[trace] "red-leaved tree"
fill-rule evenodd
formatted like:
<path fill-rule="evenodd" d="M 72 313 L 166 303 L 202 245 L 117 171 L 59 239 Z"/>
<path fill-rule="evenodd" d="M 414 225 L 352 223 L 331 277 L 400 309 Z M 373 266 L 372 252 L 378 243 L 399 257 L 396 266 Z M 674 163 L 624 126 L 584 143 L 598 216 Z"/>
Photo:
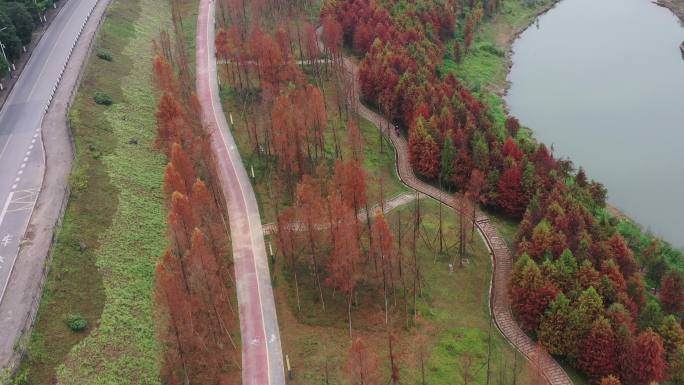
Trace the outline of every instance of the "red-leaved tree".
<path fill-rule="evenodd" d="M 672 270 L 665 275 L 662 280 L 659 296 L 661 302 L 661 306 L 664 311 L 671 314 L 678 313 L 684 310 L 684 274 L 678 271 Z"/>
<path fill-rule="evenodd" d="M 606 319 L 602 318 L 592 324 L 588 334 L 584 338 L 581 344 L 579 364 L 586 374 L 589 380 L 596 383 L 606 376 L 616 373 L 616 363 L 617 361 L 615 336 L 610 324 Z"/>

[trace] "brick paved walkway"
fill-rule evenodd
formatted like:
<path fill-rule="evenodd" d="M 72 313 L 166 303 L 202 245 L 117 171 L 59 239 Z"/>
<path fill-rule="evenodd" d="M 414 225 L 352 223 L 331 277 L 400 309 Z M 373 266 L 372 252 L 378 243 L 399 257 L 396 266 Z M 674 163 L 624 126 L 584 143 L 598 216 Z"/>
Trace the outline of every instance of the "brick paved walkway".
<path fill-rule="evenodd" d="M 549 355 L 544 351 L 540 351 L 535 343 L 522 331 L 513 317 L 510 307 L 508 291 L 508 284 L 512 268 L 512 256 L 510 250 L 494 225 L 489 222 L 489 218 L 483 212 L 478 212 L 476 218 L 476 227 L 483 237 L 492 254 L 494 265 L 492 284 L 490 291 L 490 303 L 495 324 L 505 338 L 532 363 L 537 367 L 549 385 L 572 385 L 572 382 L 561 366 Z M 459 207 L 456 196 L 443 193 L 441 190 L 416 178 L 409 162 L 407 141 L 394 130 L 386 130 L 391 126 L 385 118 L 358 102 L 358 113 L 381 129 L 394 145 L 396 151 L 397 165 L 397 170 L 401 180 L 407 185 L 422 193 L 442 202 L 454 208 Z M 349 75 L 357 79 L 357 66 L 351 61 L 345 58 L 344 65 Z"/>

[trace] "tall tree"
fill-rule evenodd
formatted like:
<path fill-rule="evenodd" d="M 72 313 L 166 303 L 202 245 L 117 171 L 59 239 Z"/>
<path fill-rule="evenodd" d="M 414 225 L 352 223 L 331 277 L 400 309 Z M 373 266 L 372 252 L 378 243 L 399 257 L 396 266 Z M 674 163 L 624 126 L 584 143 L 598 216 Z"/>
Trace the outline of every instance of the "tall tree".
<path fill-rule="evenodd" d="M 396 256 L 394 238 L 388 224 L 385 219 L 384 214 L 378 210 L 373 223 L 372 228 L 373 237 L 372 238 L 371 253 L 376 264 L 380 261 L 382 272 L 382 284 L 385 313 L 385 323 L 389 325 L 389 295 L 391 290 L 393 290 L 393 262 Z"/>
<path fill-rule="evenodd" d="M 344 203 L 353 208 L 357 221 L 361 208 L 368 206 L 366 179 L 367 176 L 359 161 L 350 160 L 352 161 L 336 161 L 333 178 L 333 182 L 340 193 Z"/>
<path fill-rule="evenodd" d="M 659 297 L 663 311 L 669 314 L 680 313 L 684 308 L 684 273 L 676 270 L 672 270 L 663 277 Z"/>
<path fill-rule="evenodd" d="M 474 169 L 471 173 L 468 185 L 467 192 L 469 196 L 473 202 L 472 209 L 471 222 L 475 223 L 478 204 L 485 203 L 482 199 L 485 186 L 486 186 L 486 182 L 484 173 L 477 169 Z M 474 237 L 475 225 L 472 228 L 471 238 Z"/>
<path fill-rule="evenodd" d="M 520 168 L 517 164 L 514 164 L 506 169 L 502 175 L 498 183 L 499 193 L 498 203 L 507 215 L 517 218 L 521 217 L 525 209 L 527 202 L 527 198 L 524 193 L 522 187 L 522 174 Z"/>
<path fill-rule="evenodd" d="M 559 293 L 557 297 L 552 301 L 544 315 L 539 326 L 538 337 L 540 342 L 550 354 L 562 356 L 567 354 L 571 349 L 572 345 L 576 343 L 572 338 L 571 319 L 572 321 L 572 308 L 569 300 L 563 293 Z"/>
<path fill-rule="evenodd" d="M 664 380 L 665 376 L 666 365 L 662 340 L 656 333 L 651 330 L 646 330 L 636 338 L 631 362 L 633 366 L 635 385 L 647 385 Z"/>
<path fill-rule="evenodd" d="M 351 310 L 354 293 L 357 284 L 361 277 L 360 266 L 362 255 L 360 247 L 357 221 L 351 208 L 342 202 L 339 197 L 330 201 L 330 207 L 334 221 L 331 225 L 333 228 L 333 233 L 332 237 L 333 241 L 330 259 L 328 263 L 328 277 L 326 282 L 346 296 L 350 339 L 352 336 L 352 323 Z"/>
<path fill-rule="evenodd" d="M 305 174 L 297 188 L 297 202 L 298 216 L 305 227 L 308 238 L 309 250 L 311 257 L 314 278 L 319 291 L 319 295 L 324 312 L 325 310 L 325 302 L 322 289 L 319 268 L 320 270 L 321 236 L 319 229 L 323 227 L 321 221 L 322 221 L 321 214 L 324 210 L 324 203 L 320 194 L 320 187 L 314 179 Z"/>
<path fill-rule="evenodd" d="M 351 384 L 356 385 L 379 385 L 383 383 L 379 368 L 377 355 L 366 346 L 365 339 L 361 337 L 357 337 L 353 342 L 348 352 L 347 361 L 345 368 L 346 375 Z"/>
<path fill-rule="evenodd" d="M 349 142 L 349 146 L 352 151 L 352 155 L 353 159 L 359 162 L 363 160 L 364 151 L 363 142 L 363 138 L 360 131 L 358 122 L 354 119 L 350 119 L 347 123 L 348 138 Z"/>
<path fill-rule="evenodd" d="M 536 330 L 547 307 L 555 298 L 559 292 L 558 288 L 553 285 L 546 277 L 543 277 L 539 268 L 535 262 L 528 255 L 524 255 L 516 262 L 510 288 L 511 306 L 521 325 L 524 330 L 531 332 Z"/>
<path fill-rule="evenodd" d="M 581 355 L 579 360 L 579 364 L 591 382 L 598 382 L 604 377 L 616 373 L 616 361 L 617 357 L 615 336 L 610 324 L 605 318 L 600 318 L 591 325 L 590 330 L 581 343 Z"/>

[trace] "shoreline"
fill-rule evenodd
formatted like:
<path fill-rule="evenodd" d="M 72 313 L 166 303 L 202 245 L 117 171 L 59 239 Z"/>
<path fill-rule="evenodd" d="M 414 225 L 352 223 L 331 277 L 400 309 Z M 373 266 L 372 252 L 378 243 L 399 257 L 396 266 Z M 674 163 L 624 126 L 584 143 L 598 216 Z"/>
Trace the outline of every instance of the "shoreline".
<path fill-rule="evenodd" d="M 500 79 L 496 79 L 486 87 L 493 93 L 498 97 L 501 98 L 503 109 L 507 116 L 510 112 L 505 97 L 511 85 L 508 76 L 511 70 L 513 63 L 512 57 L 514 52 L 513 46 L 516 40 L 541 17 L 556 7 L 563 0 L 554 0 L 554 1 L 540 8 L 536 14 L 530 19 L 528 23 L 515 27 L 508 25 L 511 29 L 504 39 L 500 40 L 497 33 L 496 44 L 504 51 L 503 64 L 505 69 L 504 76 Z M 684 23 L 684 0 L 652 0 L 654 4 L 668 9 L 679 18 L 680 22 Z M 610 215 L 620 220 L 628 221 L 636 225 L 644 231 L 644 227 L 641 224 L 621 209 L 609 203 L 606 203 L 606 209 Z M 502 26 L 506 26 L 505 21 L 494 20 L 492 23 L 496 29 L 498 22 Z M 529 127 L 520 127 L 533 134 L 534 130 Z M 670 243 L 659 236 L 654 235 L 658 240 Z M 532 135 L 532 140 L 537 141 Z M 497 18 L 502 17 L 498 14 Z"/>
<path fill-rule="evenodd" d="M 655 3 L 654 4 L 668 9 L 675 15 L 679 18 L 680 22 L 684 24 L 684 1 L 680 0 L 655 0 L 651 2 Z"/>
<path fill-rule="evenodd" d="M 511 85 L 508 76 L 513 65 L 512 57 L 514 52 L 513 47 L 516 40 L 541 17 L 556 7 L 562 0 L 553 0 L 552 2 L 544 6 L 530 19 L 528 23 L 513 28 L 506 36 L 505 41 L 501 41 L 497 38 L 496 44 L 504 51 L 504 75 L 500 85 L 498 81 L 489 85 L 494 87 L 491 91 L 501 98 L 503 102 L 503 107 L 506 114 L 509 113 L 505 98 Z M 495 20 L 492 24 L 496 27 L 499 22 Z M 497 15 L 497 19 L 501 17 L 501 15 Z M 501 25 L 507 25 L 504 21 Z"/>

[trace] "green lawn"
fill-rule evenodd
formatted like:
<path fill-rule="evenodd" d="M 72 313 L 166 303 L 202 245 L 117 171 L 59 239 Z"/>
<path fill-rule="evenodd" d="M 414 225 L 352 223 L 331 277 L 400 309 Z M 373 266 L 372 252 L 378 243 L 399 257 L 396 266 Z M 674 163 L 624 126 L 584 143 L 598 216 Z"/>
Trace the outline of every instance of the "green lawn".
<path fill-rule="evenodd" d="M 170 8 L 167 3 L 151 0 L 113 1 L 95 45 L 94 53 L 101 49 L 112 52 L 113 62 L 104 61 L 92 55 L 70 114 L 76 157 L 70 182 L 72 194 L 62 227 L 59 231 L 45 291 L 27 357 L 21 371 L 30 384 L 114 384 L 159 384 L 159 349 L 153 319 L 154 293 L 154 271 L 157 259 L 166 247 L 165 207 L 162 188 L 166 159 L 154 149 L 156 98 L 151 81 L 152 40 L 157 38 L 162 28 L 170 29 Z M 63 321 L 66 314 L 81 314 L 88 322 L 88 330 L 82 333 L 71 332 Z M 95 91 L 105 91 L 113 97 L 114 105 L 107 107 L 96 105 L 91 99 Z M 188 18 L 185 25 L 194 29 L 194 19 Z"/>
<path fill-rule="evenodd" d="M 418 327 L 401 327 L 405 310 L 401 302 L 402 290 L 397 288 L 398 305 L 392 315 L 397 321 L 395 330 L 399 337 L 397 344 L 401 365 L 401 382 L 407 384 L 420 384 L 420 370 L 415 342 L 419 334 L 427 337 L 426 380 L 428 384 L 451 385 L 462 382 L 461 356 L 468 351 L 473 357 L 472 371 L 475 377 L 471 384 L 485 384 L 490 322 L 488 302 L 488 293 L 491 270 L 491 260 L 481 239 L 477 235 L 469 248 L 469 262 L 463 268 L 455 267 L 453 273 L 449 273 L 448 264 L 455 256 L 437 255 L 433 247 L 438 225 L 438 203 L 431 199 L 423 199 L 421 203 L 422 224 L 421 229 L 423 235 L 418 242 L 419 264 L 425 284 L 417 305 L 422 321 Z M 302 311 L 298 311 L 293 276 L 283 271 L 282 263 L 278 263 L 276 271 L 276 295 L 284 352 L 288 355 L 297 375 L 293 384 L 322 384 L 327 364 L 330 384 L 345 384 L 343 371 L 350 343 L 344 299 L 327 292 L 326 297 L 326 313 L 322 312 L 315 289 L 305 266 L 300 267 L 298 276 Z M 387 343 L 381 294 L 376 287 L 363 285 L 358 295 L 359 306 L 353 309 L 354 336 L 364 336 L 380 357 L 381 369 L 388 380 Z M 491 324 L 491 378 L 497 381 L 503 376 L 505 383 L 512 383 L 513 368 L 517 367 L 517 383 L 523 384 L 527 381 L 524 358 L 516 357 L 512 349 L 502 338 L 495 327 Z M 410 255 L 407 240 L 411 233 L 409 224 L 414 205 L 406 205 L 388 214 L 387 218 L 396 237 L 400 216 L 404 235 L 404 255 Z M 444 222 L 447 244 L 453 251 L 457 238 L 457 217 L 445 207 Z M 373 274 L 371 269 L 365 274 Z"/>

